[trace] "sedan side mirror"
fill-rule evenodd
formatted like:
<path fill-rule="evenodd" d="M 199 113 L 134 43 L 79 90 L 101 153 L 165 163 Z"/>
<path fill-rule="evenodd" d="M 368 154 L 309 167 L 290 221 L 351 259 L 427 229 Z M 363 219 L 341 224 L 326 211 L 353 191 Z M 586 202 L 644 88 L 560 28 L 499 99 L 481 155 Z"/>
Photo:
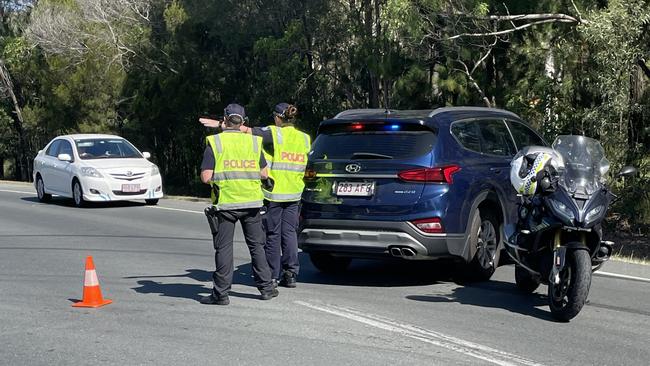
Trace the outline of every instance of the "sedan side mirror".
<path fill-rule="evenodd" d="M 149 159 L 151 158 L 151 154 L 148 152 L 143 152 L 142 154 L 145 159 Z"/>
<path fill-rule="evenodd" d="M 627 177 L 636 175 L 637 171 L 637 170 L 635 167 L 631 166 L 624 166 L 617 175 L 617 177 Z"/>
<path fill-rule="evenodd" d="M 57 156 L 58 160 L 63 161 L 70 162 L 72 161 L 72 157 L 68 154 L 60 154 Z"/>

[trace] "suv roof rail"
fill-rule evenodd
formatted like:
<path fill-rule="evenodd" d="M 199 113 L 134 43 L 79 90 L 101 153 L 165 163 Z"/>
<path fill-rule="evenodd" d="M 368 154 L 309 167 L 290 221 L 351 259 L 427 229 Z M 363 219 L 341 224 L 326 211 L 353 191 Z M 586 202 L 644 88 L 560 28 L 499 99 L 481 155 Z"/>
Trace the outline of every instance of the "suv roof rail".
<path fill-rule="evenodd" d="M 343 111 L 337 114 L 334 119 L 342 118 L 354 115 L 367 114 L 385 114 L 389 115 L 399 111 L 398 110 L 378 108 L 372 109 L 351 109 Z"/>
<path fill-rule="evenodd" d="M 445 107 L 434 109 L 427 117 L 432 117 L 438 114 L 448 112 L 458 112 L 471 111 L 480 112 L 478 111 L 487 112 L 496 112 L 509 115 L 517 118 L 521 118 L 514 113 L 506 110 L 497 108 L 479 107 L 473 107 L 460 106 L 456 107 Z"/>

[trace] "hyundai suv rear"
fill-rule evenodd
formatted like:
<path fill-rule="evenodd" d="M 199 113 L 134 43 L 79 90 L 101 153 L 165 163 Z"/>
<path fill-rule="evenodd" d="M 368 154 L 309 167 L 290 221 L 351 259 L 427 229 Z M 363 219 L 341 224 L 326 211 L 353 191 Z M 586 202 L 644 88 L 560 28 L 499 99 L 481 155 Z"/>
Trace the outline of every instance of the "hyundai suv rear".
<path fill-rule="evenodd" d="M 384 258 L 395 257 L 412 260 L 451 258 L 459 260 L 467 265 L 465 273 L 473 279 L 487 279 L 493 274 L 499 260 L 503 224 L 516 218 L 516 195 L 509 182 L 509 162 L 518 150 L 527 145 L 546 145 L 543 139 L 516 115 L 505 110 L 471 107 L 454 107 L 421 111 L 349 110 L 321 123 L 309 157 L 302 203 L 299 245 L 318 269 L 328 272 L 344 270 L 353 258 Z"/>

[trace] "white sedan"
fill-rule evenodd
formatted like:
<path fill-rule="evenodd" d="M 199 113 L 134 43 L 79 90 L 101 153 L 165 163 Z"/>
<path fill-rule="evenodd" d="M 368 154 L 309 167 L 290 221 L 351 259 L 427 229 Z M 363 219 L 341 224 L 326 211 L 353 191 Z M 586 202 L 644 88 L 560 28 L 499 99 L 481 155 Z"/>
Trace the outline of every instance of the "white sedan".
<path fill-rule="evenodd" d="M 42 150 L 37 155 L 34 160 L 34 181 L 39 201 L 46 202 L 50 200 L 53 194 L 66 197 L 73 198 L 76 206 L 81 207 L 87 202 L 134 200 L 145 200 L 146 204 L 155 205 L 163 195 L 162 181 L 158 167 L 149 161 L 150 154 L 146 152 L 142 153 L 124 138 L 118 136 L 93 134 L 77 134 L 56 137 Z"/>

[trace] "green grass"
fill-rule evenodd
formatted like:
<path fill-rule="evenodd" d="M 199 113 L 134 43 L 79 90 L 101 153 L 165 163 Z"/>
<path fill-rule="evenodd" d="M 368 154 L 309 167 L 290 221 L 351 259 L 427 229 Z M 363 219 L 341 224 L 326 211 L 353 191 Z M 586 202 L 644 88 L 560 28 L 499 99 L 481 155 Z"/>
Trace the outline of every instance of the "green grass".
<path fill-rule="evenodd" d="M 624 255 L 616 254 L 612 256 L 612 260 L 628 263 L 644 265 L 650 265 L 650 260 L 646 257 L 639 258 L 634 256 L 634 253 L 632 253 L 628 255 Z"/>

